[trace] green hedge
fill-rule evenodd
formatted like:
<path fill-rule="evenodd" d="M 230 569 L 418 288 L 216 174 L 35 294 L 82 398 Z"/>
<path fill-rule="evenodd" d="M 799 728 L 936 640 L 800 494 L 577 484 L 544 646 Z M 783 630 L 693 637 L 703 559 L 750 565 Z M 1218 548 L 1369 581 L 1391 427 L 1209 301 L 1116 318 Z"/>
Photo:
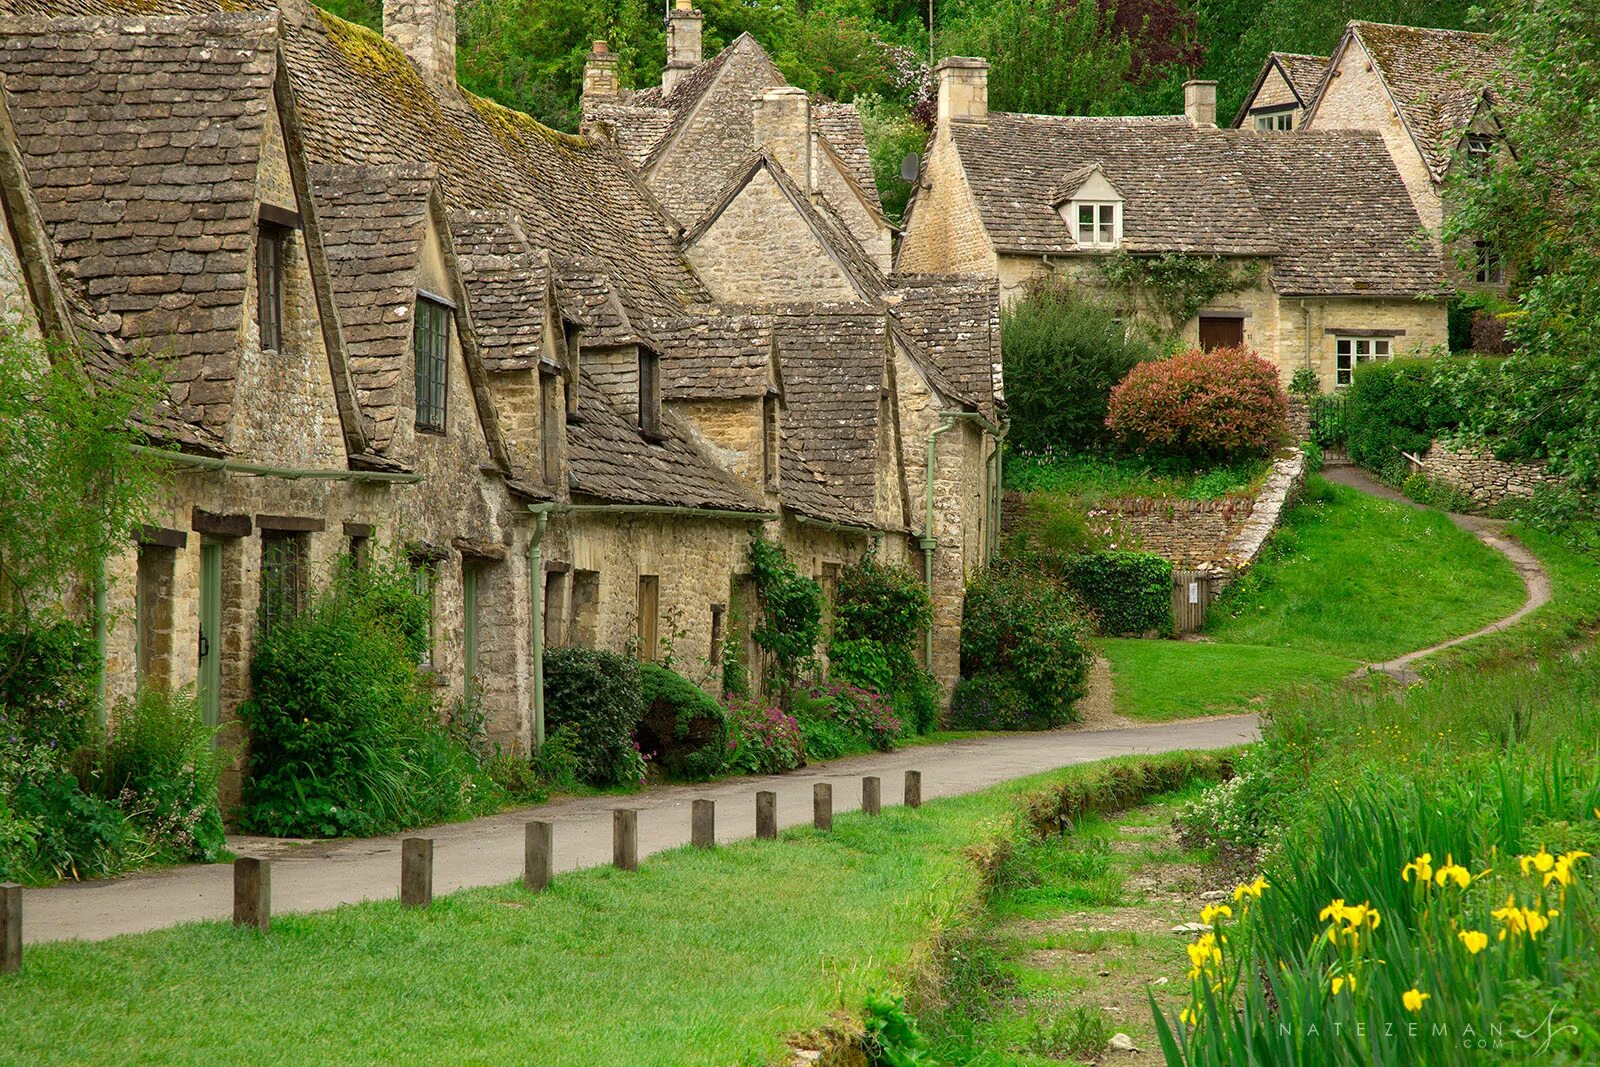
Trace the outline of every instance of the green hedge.
<path fill-rule="evenodd" d="M 1107 764 L 1091 772 L 1071 778 L 1021 798 L 1020 805 L 1025 821 L 1041 836 L 1066 832 L 1086 815 L 1111 813 L 1136 807 L 1150 798 L 1175 791 L 1197 779 L 1210 782 L 1224 781 L 1234 777 L 1234 756 L 1229 753 L 1178 752 L 1146 758 L 1135 762 Z"/>
<path fill-rule="evenodd" d="M 1152 631 L 1164 634 L 1172 630 L 1172 562 L 1154 554 L 1124 551 L 1100 551 L 1065 558 L 1062 562 L 1062 575 L 1068 586 L 1098 621 L 1102 633 L 1112 635 L 1137 635 Z"/>
<path fill-rule="evenodd" d="M 950 711 L 952 725 L 992 729 L 1049 728 L 1072 720 L 1074 703 L 1084 694 L 1092 653 L 1088 643 L 1091 628 L 1068 592 L 1056 581 L 1028 564 L 997 564 L 980 571 L 967 587 L 960 646 L 963 682 Z"/>
<path fill-rule="evenodd" d="M 721 772 L 727 763 L 729 732 L 727 714 L 723 706 L 691 682 L 669 669 L 650 663 L 639 665 L 643 715 L 638 727 L 638 742 L 672 776 L 689 779 L 707 779 Z"/>
<path fill-rule="evenodd" d="M 579 779 L 593 785 L 631 784 L 642 775 L 643 765 L 632 736 L 645 711 L 640 662 L 629 657 L 602 650 L 572 647 L 547 650 L 544 655 L 545 707 L 547 735 L 564 732 L 574 751 Z"/>

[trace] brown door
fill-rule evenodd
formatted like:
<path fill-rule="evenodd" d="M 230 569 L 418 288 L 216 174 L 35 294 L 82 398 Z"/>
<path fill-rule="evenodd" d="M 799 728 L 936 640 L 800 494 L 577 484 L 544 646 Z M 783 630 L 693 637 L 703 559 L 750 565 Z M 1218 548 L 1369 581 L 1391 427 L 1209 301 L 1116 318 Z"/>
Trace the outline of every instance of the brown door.
<path fill-rule="evenodd" d="M 1202 349 L 1208 351 L 1216 348 L 1241 346 L 1243 342 L 1243 319 L 1236 317 L 1212 317 L 1202 316 L 1199 320 L 1199 338 Z"/>

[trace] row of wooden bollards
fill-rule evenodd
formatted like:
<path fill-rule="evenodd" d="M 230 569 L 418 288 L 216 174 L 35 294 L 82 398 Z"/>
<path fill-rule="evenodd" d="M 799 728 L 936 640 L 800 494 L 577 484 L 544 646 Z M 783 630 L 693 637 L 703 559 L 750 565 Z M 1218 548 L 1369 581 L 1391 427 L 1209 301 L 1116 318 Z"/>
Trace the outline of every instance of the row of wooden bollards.
<path fill-rule="evenodd" d="M 267 931 L 271 924 L 271 863 L 266 859 L 246 857 L 235 860 L 233 867 L 233 924 Z M 426 907 L 432 903 L 434 841 L 429 838 L 413 837 L 402 839 L 400 900 L 407 907 Z M 8 883 L 0 885 L 0 975 L 20 972 L 22 955 L 22 886 Z M 543 891 L 553 878 L 554 825 L 548 821 L 526 823 L 523 883 L 530 890 Z M 638 809 L 613 810 L 613 865 L 620 869 L 634 872 L 638 866 Z M 709 849 L 715 846 L 715 801 L 695 799 L 691 807 L 691 845 Z M 772 791 L 760 791 L 755 794 L 756 838 L 773 840 L 777 835 L 777 794 Z M 833 791 L 830 783 L 815 783 L 813 795 L 813 827 L 827 832 L 833 828 Z M 877 816 L 881 809 L 881 779 L 870 776 L 862 779 L 862 812 Z M 905 771 L 904 805 L 915 809 L 921 805 L 921 771 Z"/>

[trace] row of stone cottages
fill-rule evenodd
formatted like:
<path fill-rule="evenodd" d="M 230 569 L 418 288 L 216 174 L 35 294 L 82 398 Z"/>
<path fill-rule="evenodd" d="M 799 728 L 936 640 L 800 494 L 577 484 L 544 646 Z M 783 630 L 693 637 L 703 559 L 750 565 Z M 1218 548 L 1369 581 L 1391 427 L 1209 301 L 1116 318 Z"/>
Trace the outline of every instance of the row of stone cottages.
<path fill-rule="evenodd" d="M 295 0 L 242 13 L 165 0 L 130 13 L 102 0 L 0 0 L 0 301 L 29 331 L 77 341 L 97 374 L 118 375 L 138 355 L 157 358 L 171 392 L 144 432 L 171 455 L 174 478 L 139 537 L 106 566 L 102 639 L 110 701 L 146 682 L 197 685 L 207 721 L 226 724 L 247 692 L 252 642 L 308 596 L 342 553 L 398 545 L 417 565 L 433 601 L 432 669 L 447 700 L 479 680 L 494 740 L 525 750 L 538 741 L 540 648 L 569 642 L 656 655 L 667 638 L 681 661 L 710 661 L 754 610 L 746 547 L 757 530 L 784 541 L 801 570 L 824 581 L 870 548 L 929 574 L 937 606 L 928 652 L 945 687 L 955 678 L 963 579 L 995 542 L 999 296 L 987 281 L 889 277 L 850 227 L 883 224 L 855 113 L 780 91 L 730 119 L 741 141 L 696 176 L 692 151 L 640 171 L 610 136 L 567 136 L 457 88 L 450 2 L 387 5 L 382 37 Z M 663 133 L 682 144 L 702 132 L 671 105 L 697 112 L 710 60 L 658 102 Z M 851 285 L 827 289 L 814 266 L 781 241 L 792 218 Z M 781 220 L 748 198 L 777 192 L 790 215 Z M 701 196 L 704 211 L 663 191 L 673 181 Z"/>
<path fill-rule="evenodd" d="M 1483 166 L 1507 152 L 1496 91 L 1505 64 L 1504 47 L 1486 34 L 1351 22 L 1330 58 L 1272 54 L 1231 128 L 1217 128 L 1215 82 L 1189 81 L 1183 115 L 1081 118 L 991 112 L 988 105 L 986 61 L 955 57 L 938 65 L 937 125 L 913 195 L 895 261 L 898 270 L 986 276 L 999 282 L 1005 301 L 1015 300 L 1030 279 L 1052 276 L 1131 305 L 1128 314 L 1152 311 L 1110 284 L 1101 266 L 1119 249 L 1145 259 L 1167 255 L 1220 257 L 1242 285 L 1211 297 L 1176 327 L 1191 345 L 1246 344 L 1277 362 L 1285 382 L 1301 367 L 1314 370 L 1324 391 L 1347 387 L 1357 365 L 1410 352 L 1428 354 L 1447 345 L 1447 301 L 1461 291 L 1505 292 L 1506 271 L 1490 242 L 1466 249 L 1441 247 L 1439 228 L 1450 211 L 1445 185 L 1459 168 Z"/>

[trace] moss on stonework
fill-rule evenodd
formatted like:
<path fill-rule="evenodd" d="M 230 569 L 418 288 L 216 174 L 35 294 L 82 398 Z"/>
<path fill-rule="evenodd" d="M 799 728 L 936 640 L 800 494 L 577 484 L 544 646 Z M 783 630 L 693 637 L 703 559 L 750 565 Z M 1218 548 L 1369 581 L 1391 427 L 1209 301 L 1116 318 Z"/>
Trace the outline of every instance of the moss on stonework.
<path fill-rule="evenodd" d="M 525 113 L 508 108 L 496 102 L 463 90 L 463 94 L 489 127 L 500 137 L 518 140 L 530 134 L 544 140 L 554 148 L 569 153 L 584 152 L 593 147 L 585 137 L 561 132 L 544 125 Z"/>

